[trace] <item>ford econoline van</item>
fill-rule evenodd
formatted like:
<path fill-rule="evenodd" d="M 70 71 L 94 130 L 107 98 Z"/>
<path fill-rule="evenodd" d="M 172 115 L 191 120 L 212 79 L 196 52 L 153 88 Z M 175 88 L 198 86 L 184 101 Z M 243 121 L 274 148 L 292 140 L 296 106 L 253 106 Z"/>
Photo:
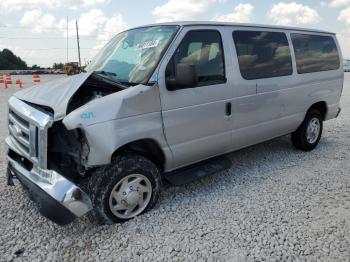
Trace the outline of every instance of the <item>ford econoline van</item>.
<path fill-rule="evenodd" d="M 82 73 L 22 90 L 10 98 L 8 118 L 9 135 L 6 139 L 8 164 L 7 175 L 9 185 L 13 185 L 13 179 L 17 178 L 33 197 L 43 215 L 62 226 L 88 213 L 99 223 L 110 223 L 126 221 L 151 209 L 157 203 L 163 180 L 179 185 L 230 167 L 231 163 L 224 154 L 277 137 L 290 134 L 292 143 L 296 148 L 305 151 L 313 150 L 320 141 L 324 121 L 337 117 L 340 111 L 339 102 L 342 92 L 344 72 L 341 53 L 335 34 L 323 31 L 286 27 L 208 22 L 177 22 L 139 27 L 119 33 L 104 47 Z"/>

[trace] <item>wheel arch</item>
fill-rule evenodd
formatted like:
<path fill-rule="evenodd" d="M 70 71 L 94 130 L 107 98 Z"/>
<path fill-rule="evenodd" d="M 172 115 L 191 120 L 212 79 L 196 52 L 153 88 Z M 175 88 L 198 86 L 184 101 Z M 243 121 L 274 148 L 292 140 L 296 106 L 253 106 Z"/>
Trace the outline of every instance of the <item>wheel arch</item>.
<path fill-rule="evenodd" d="M 311 105 L 309 109 L 306 111 L 308 112 L 314 109 L 318 110 L 321 114 L 324 121 L 326 118 L 326 117 L 328 110 L 327 103 L 324 101 L 320 101 L 318 102 L 317 102 Z"/>
<path fill-rule="evenodd" d="M 132 152 L 137 153 L 145 157 L 151 161 L 159 167 L 161 171 L 164 171 L 166 164 L 166 156 L 158 142 L 151 138 L 145 138 L 133 141 L 132 141 L 125 144 L 120 147 L 113 152 L 112 157 L 113 158 L 120 154 L 127 152 Z"/>

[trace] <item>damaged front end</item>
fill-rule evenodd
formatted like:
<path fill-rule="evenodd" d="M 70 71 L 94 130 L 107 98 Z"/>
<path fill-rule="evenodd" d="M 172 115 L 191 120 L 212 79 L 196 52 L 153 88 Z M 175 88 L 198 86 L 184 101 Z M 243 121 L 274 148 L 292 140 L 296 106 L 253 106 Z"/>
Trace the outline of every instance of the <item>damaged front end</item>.
<path fill-rule="evenodd" d="M 6 139 L 8 166 L 8 184 L 12 184 L 12 178 L 18 178 L 22 184 L 29 192 L 37 204 L 40 212 L 55 223 L 62 225 L 68 224 L 76 218 L 84 215 L 92 209 L 92 205 L 89 195 L 83 190 L 85 181 L 87 181 L 89 169 L 88 160 L 90 148 L 82 126 L 68 129 L 64 123 L 66 116 L 77 111 L 77 110 L 90 102 L 123 90 L 123 86 L 113 84 L 100 79 L 93 74 L 83 74 L 78 78 L 72 78 L 69 82 L 63 81 L 64 85 L 53 90 L 44 98 L 42 90 L 36 88 L 45 88 L 45 84 L 30 90 L 22 90 L 26 93 L 19 92 L 9 99 L 9 135 Z M 77 83 L 81 86 L 77 87 L 68 83 Z M 58 99 L 61 103 L 57 105 L 53 102 Z M 62 96 L 62 93 L 70 96 Z M 65 103 L 65 109 L 61 105 Z M 79 122 L 85 120 L 79 118 Z M 76 90 L 73 94 L 71 89 Z"/>
<path fill-rule="evenodd" d="M 55 171 L 59 173 L 63 174 L 69 179 L 76 182 L 79 182 L 81 178 L 85 176 L 87 169 L 87 162 L 89 151 L 89 147 L 86 139 L 84 133 L 80 129 L 68 130 L 66 128 L 61 121 L 56 121 L 58 122 L 54 122 L 48 132 L 47 168 Z"/>
<path fill-rule="evenodd" d="M 9 99 L 9 135 L 6 139 L 9 183 L 11 184 L 12 177 L 17 177 L 28 190 L 38 204 L 39 210 L 43 215 L 58 224 L 64 225 L 84 215 L 92 209 L 90 197 L 83 189 L 88 181 L 90 172 L 97 166 L 107 164 L 115 147 L 111 138 L 110 146 L 100 146 L 101 133 L 91 133 L 90 127 L 92 127 L 97 123 L 104 123 L 113 119 L 124 118 L 137 114 L 159 111 L 159 96 L 156 89 L 143 85 L 127 88 L 120 84 L 111 83 L 93 74 L 81 75 L 83 81 L 73 77 L 70 82 L 80 83 L 79 87 L 73 86 L 64 80 L 64 85 L 53 90 L 44 98 L 41 90 L 26 91 L 26 96 L 19 92 Z M 55 104 L 53 97 L 60 100 L 60 104 Z M 63 97 L 61 93 L 70 94 L 70 97 Z M 73 94 L 67 86 L 75 90 Z M 100 151 L 111 151 L 104 154 Z M 43 100 L 46 103 L 38 103 Z M 64 109 L 61 103 L 65 104 Z"/>
<path fill-rule="evenodd" d="M 84 171 L 82 156 L 83 158 L 87 149 L 83 139 L 77 130 L 73 131 L 65 131 L 61 121 L 55 122 L 52 115 L 39 106 L 35 106 L 24 102 L 15 97 L 9 98 L 9 135 L 5 141 L 7 150 L 8 170 L 8 178 L 11 185 L 11 177 L 16 177 L 27 190 L 38 205 L 39 210 L 43 215 L 59 225 L 64 225 L 71 222 L 77 217 L 82 216 L 92 209 L 91 201 L 89 197 L 74 181 L 79 173 Z M 70 164 L 71 171 L 75 167 L 74 171 L 68 172 Z M 67 149 L 70 147 L 65 153 L 62 149 Z"/>
<path fill-rule="evenodd" d="M 89 196 L 82 188 L 91 170 L 110 163 L 113 153 L 130 140 L 144 137 L 130 137 L 129 126 L 122 126 L 123 120 L 148 113 L 148 123 L 138 122 L 141 128 L 157 125 L 153 128 L 148 128 L 151 137 L 155 130 L 161 132 L 160 98 L 158 90 L 152 87 L 157 81 L 156 69 L 163 55 L 169 46 L 179 27 L 175 25 L 136 28 L 119 34 L 104 47 L 86 69 L 88 71 L 75 76 L 67 77 L 21 90 L 9 99 L 9 135 L 6 139 L 8 164 L 8 175 L 10 184 L 12 177 L 17 177 L 33 196 L 42 214 L 58 224 L 66 224 L 90 211 L 92 206 Z"/>

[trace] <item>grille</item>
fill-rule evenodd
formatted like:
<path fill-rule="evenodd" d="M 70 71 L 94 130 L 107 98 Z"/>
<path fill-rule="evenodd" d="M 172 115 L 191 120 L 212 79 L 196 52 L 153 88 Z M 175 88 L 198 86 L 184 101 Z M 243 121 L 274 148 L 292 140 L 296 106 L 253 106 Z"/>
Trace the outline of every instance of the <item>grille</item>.
<path fill-rule="evenodd" d="M 30 123 L 17 114 L 13 111 L 9 109 L 9 131 L 11 135 L 16 141 L 23 151 L 24 151 L 29 157 L 31 152 L 32 153 L 30 149 L 31 148 L 30 141 Z"/>
<path fill-rule="evenodd" d="M 10 97 L 9 102 L 8 127 L 9 129 L 10 138 L 14 146 L 15 151 L 39 167 L 45 169 L 47 166 L 47 131 L 53 122 L 52 116 L 47 114 L 28 104 L 14 97 Z"/>

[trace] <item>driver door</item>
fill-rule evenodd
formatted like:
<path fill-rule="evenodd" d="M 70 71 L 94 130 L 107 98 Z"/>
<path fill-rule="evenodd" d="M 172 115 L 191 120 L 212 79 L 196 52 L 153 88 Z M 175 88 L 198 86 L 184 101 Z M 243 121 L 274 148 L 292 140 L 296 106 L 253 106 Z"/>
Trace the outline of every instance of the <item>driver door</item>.
<path fill-rule="evenodd" d="M 170 148 L 173 154 L 173 165 L 172 169 L 191 164 L 227 152 L 230 148 L 232 141 L 232 133 L 231 102 L 233 94 L 232 88 L 227 82 L 225 69 L 230 61 L 225 63 L 224 52 L 231 53 L 223 47 L 222 38 L 222 32 L 216 28 L 211 29 L 205 28 L 184 28 L 180 34 L 161 65 L 160 72 L 159 84 L 161 99 L 162 112 L 165 135 Z M 189 64 L 194 67 L 197 80 L 197 84 L 193 86 L 179 86 L 170 90 L 167 88 L 166 79 L 174 78 L 176 74 L 176 69 L 178 63 L 185 64 Z"/>

